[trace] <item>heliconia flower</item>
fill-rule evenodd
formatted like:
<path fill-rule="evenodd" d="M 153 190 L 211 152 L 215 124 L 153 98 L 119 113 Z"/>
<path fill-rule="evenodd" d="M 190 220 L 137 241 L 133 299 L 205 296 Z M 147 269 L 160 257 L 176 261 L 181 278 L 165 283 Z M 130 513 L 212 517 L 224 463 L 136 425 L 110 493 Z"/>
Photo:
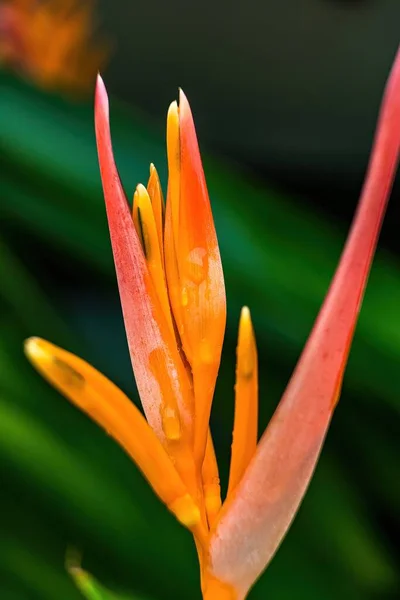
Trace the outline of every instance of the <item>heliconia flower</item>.
<path fill-rule="evenodd" d="M 180 91 L 180 101 L 170 105 L 167 121 L 167 147 L 169 174 L 166 208 L 156 168 L 151 164 L 148 185 L 138 185 L 130 209 L 115 165 L 110 136 L 108 98 L 102 79 L 98 77 L 95 101 L 95 125 L 100 168 L 122 308 L 131 360 L 146 419 L 119 389 L 85 361 L 39 338 L 30 338 L 25 345 L 27 355 L 39 371 L 70 400 L 103 427 L 134 460 L 154 490 L 180 522 L 193 533 L 199 557 L 203 597 L 207 600 L 242 600 L 271 559 L 289 527 L 309 483 L 339 396 L 344 372 L 381 224 L 398 162 L 400 145 L 400 57 L 398 53 L 384 96 L 369 168 L 358 208 L 342 257 L 319 315 L 288 386 L 261 440 L 257 443 L 258 397 L 258 374 L 256 342 L 249 309 L 244 307 L 240 316 L 237 355 L 234 420 L 231 463 L 227 497 L 222 504 L 218 470 L 209 424 L 210 408 L 221 355 L 226 316 L 225 293 L 220 256 L 192 115 L 186 97 Z"/>
<path fill-rule="evenodd" d="M 77 0 L 0 0 L 0 63 L 22 75 L 43 89 L 65 93 L 74 96 L 81 96 L 90 93 L 98 70 L 105 64 L 109 51 L 106 43 L 94 41 L 95 20 L 92 2 L 81 2 Z"/>

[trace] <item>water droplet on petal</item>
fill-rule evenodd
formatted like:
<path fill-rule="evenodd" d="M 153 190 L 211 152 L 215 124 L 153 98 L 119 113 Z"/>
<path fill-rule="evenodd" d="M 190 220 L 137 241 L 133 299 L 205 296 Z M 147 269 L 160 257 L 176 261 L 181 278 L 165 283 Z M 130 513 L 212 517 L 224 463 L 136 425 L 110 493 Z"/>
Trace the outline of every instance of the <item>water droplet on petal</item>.
<path fill-rule="evenodd" d="M 185 269 L 187 277 L 197 285 L 200 285 L 204 280 L 206 276 L 207 262 L 207 253 L 205 249 L 206 248 L 196 247 L 188 254 L 186 261 L 186 269 Z"/>
<path fill-rule="evenodd" d="M 183 307 L 185 307 L 187 306 L 189 301 L 187 288 L 185 287 L 183 287 L 181 294 L 181 303 Z"/>
<path fill-rule="evenodd" d="M 161 408 L 162 428 L 167 439 L 171 441 L 175 441 L 180 439 L 181 433 L 181 427 L 179 415 L 173 407 L 167 405 Z"/>
<path fill-rule="evenodd" d="M 209 364 L 213 363 L 214 357 L 214 353 L 212 348 L 208 340 L 204 339 L 203 338 L 200 342 L 199 347 L 199 355 L 200 361 L 204 364 Z"/>

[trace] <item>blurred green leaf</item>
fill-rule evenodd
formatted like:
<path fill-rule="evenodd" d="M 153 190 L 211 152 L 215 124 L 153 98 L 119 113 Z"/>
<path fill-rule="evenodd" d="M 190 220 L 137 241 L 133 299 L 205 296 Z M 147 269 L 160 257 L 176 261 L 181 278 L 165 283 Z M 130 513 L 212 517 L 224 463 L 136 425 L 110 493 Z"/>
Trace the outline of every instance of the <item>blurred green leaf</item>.
<path fill-rule="evenodd" d="M 138 600 L 138 597 L 118 595 L 107 589 L 102 585 L 90 574 L 75 564 L 68 564 L 68 570 L 77 587 L 82 593 L 87 600 Z"/>
<path fill-rule="evenodd" d="M 7 572 L 11 573 L 26 585 L 28 596 L 30 598 L 36 595 L 44 600 L 52 600 L 56 597 L 61 600 L 78 600 L 79 597 L 68 580 L 61 572 L 45 562 L 39 557 L 28 551 L 25 545 L 19 544 L 9 537 L 3 538 L 0 550 L 0 557 L 2 568 L 7 568 Z"/>

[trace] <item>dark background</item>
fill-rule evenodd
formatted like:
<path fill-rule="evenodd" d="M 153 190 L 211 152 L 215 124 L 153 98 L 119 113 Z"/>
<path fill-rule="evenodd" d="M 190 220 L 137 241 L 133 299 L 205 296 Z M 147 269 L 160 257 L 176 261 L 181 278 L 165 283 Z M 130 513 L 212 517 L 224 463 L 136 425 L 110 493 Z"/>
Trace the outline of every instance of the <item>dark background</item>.
<path fill-rule="evenodd" d="M 240 305 L 250 305 L 257 335 L 260 361 L 260 433 L 264 428 L 280 397 L 315 318 L 342 248 L 363 180 L 382 92 L 399 41 L 400 3 L 396 0 L 297 0 L 230 2 L 141 2 L 101 0 L 96 14 L 101 34 L 110 39 L 114 52 L 102 70 L 110 95 L 115 154 L 129 197 L 139 181 L 146 182 L 149 162 L 154 161 L 166 183 L 164 136 L 166 110 L 181 85 L 192 104 L 223 258 L 228 300 L 228 328 L 212 419 L 222 479 L 226 486 L 232 423 L 235 343 Z M 72 599 L 80 597 L 64 570 L 64 555 L 70 545 L 83 552 L 83 564 L 110 588 L 133 598 L 199 598 L 196 557 L 190 538 L 159 503 L 139 473 L 114 443 L 40 379 L 23 358 L 22 339 L 37 334 L 73 351 L 92 362 L 137 401 L 123 329 L 95 152 L 91 84 L 86 99 L 42 87 L 23 71 L 0 70 L 0 534 L 0 599 Z M 399 187 L 395 186 L 356 334 L 343 391 L 314 480 L 294 524 L 272 564 L 251 593 L 250 598 L 308 599 L 388 599 L 399 597 L 399 496 L 398 475 L 400 378 L 400 328 Z"/>

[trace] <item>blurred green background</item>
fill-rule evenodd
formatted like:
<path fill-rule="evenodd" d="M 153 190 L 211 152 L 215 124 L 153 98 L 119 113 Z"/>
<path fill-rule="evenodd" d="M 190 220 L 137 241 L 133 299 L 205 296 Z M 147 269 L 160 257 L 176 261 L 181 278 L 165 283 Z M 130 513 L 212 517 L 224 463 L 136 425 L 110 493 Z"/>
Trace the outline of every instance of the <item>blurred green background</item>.
<path fill-rule="evenodd" d="M 226 484 L 232 424 L 235 345 L 239 309 L 245 303 L 252 309 L 260 356 L 260 432 L 264 429 L 281 395 L 322 301 L 340 253 L 356 203 L 366 165 L 381 95 L 399 39 L 400 5 L 398 0 L 248 0 L 244 2 L 141 2 L 101 0 L 96 13 L 101 32 L 114 46 L 108 66 L 102 70 L 111 95 L 113 144 L 120 172 L 129 197 L 137 183 L 147 181 L 149 162 L 154 162 L 166 182 L 164 124 L 167 107 L 181 85 L 189 97 L 197 126 L 224 264 L 228 302 L 228 325 L 222 365 L 212 415 L 212 425 L 224 488 Z M 114 442 L 41 380 L 23 357 L 22 342 L 29 335 L 43 336 L 89 360 L 138 402 L 125 340 L 105 216 L 94 141 L 92 93 L 84 99 L 42 88 L 27 72 L 4 67 L 0 74 L 0 600 L 78 600 L 81 596 L 64 569 L 66 549 L 73 547 L 83 554 L 83 565 L 109 588 L 129 599 L 200 598 L 197 560 L 190 535 L 167 513 L 136 469 Z M 250 594 L 250 599 L 365 600 L 399 598 L 400 488 L 398 484 L 400 381 L 400 317 L 399 190 L 395 187 L 354 342 L 342 394 L 314 480 L 294 524 L 272 564 Z"/>

